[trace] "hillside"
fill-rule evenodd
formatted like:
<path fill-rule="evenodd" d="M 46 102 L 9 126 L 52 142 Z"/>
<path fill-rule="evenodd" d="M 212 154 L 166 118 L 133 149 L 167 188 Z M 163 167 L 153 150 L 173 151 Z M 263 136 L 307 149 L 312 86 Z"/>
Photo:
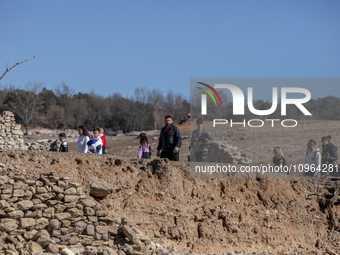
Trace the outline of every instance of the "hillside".
<path fill-rule="evenodd" d="M 119 219 L 126 218 L 135 222 L 139 229 L 155 243 L 159 243 L 169 250 L 185 253 L 260 252 L 275 254 L 290 254 L 296 252 L 303 254 L 340 253 L 338 242 L 340 236 L 338 231 L 329 229 L 329 221 L 326 210 L 320 206 L 316 199 L 306 199 L 306 194 L 329 192 L 320 186 L 329 183 L 331 180 L 295 179 L 190 179 L 188 175 L 188 163 L 172 162 L 165 160 L 140 160 L 108 155 L 89 155 L 72 153 L 0 152 L 2 175 L 24 175 L 28 178 L 38 178 L 40 173 L 54 172 L 56 176 L 67 176 L 70 181 L 79 183 L 88 195 L 90 183 L 97 178 L 107 181 L 113 186 L 114 192 L 98 202 L 105 209 L 110 211 L 110 216 Z M 336 202 L 333 210 L 337 223 L 340 208 Z"/>

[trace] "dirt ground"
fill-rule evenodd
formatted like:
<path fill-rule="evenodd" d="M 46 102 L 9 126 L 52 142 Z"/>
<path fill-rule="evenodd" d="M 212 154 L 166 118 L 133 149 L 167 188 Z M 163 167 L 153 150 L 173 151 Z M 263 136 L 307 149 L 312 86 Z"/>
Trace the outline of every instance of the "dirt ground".
<path fill-rule="evenodd" d="M 340 254 L 340 231 L 330 226 L 330 217 L 317 200 L 317 196 L 305 197 L 312 193 L 332 195 L 323 187 L 334 183 L 330 179 L 322 180 L 297 178 L 271 179 L 248 179 L 244 178 L 232 179 L 193 179 L 189 177 L 188 149 L 190 141 L 190 121 L 178 126 L 184 138 L 180 156 L 180 162 L 172 162 L 157 159 L 154 153 L 151 160 L 137 159 L 138 140 L 136 136 L 121 135 L 116 137 L 107 137 L 107 155 L 76 154 L 76 142 L 69 142 L 70 153 L 34 152 L 0 152 L 1 163 L 11 166 L 12 171 L 29 171 L 33 174 L 54 171 L 60 176 L 67 176 L 88 190 L 90 181 L 96 178 L 104 179 L 115 187 L 115 192 L 99 202 L 110 210 L 113 217 L 126 217 L 135 221 L 139 228 L 156 242 L 171 250 L 189 253 L 255 252 L 252 254 Z M 237 127 L 222 127 L 210 130 L 214 139 L 225 140 L 243 150 L 255 164 L 272 162 L 272 148 L 277 145 L 282 147 L 288 163 L 303 163 L 307 141 L 314 138 L 320 148 L 321 136 L 332 135 L 334 145 L 340 145 L 340 122 L 315 122 L 302 122 L 294 129 L 278 127 L 261 129 Z M 340 199 L 332 207 L 336 224 L 339 224 L 340 208 Z M 156 149 L 158 139 L 158 132 L 150 136 L 151 146 Z M 208 130 L 211 123 L 205 123 Z"/>
<path fill-rule="evenodd" d="M 2 167 L 1 174 L 18 175 L 24 174 L 33 178 L 38 178 L 40 172 L 55 172 L 57 176 L 68 177 L 71 181 L 80 183 L 87 193 L 90 183 L 97 178 L 103 179 L 112 185 L 115 191 L 104 199 L 97 201 L 110 212 L 110 216 L 120 219 L 127 218 L 136 222 L 138 228 L 155 242 L 161 244 L 169 250 L 185 253 L 199 253 L 208 254 L 230 252 L 255 252 L 251 254 L 314 254 L 340 254 L 339 242 L 340 234 L 338 230 L 330 228 L 330 220 L 326 210 L 317 202 L 316 197 L 306 198 L 307 193 L 329 193 L 323 186 L 330 186 L 330 180 L 302 179 L 248 179 L 244 178 L 234 179 L 189 179 L 189 163 L 177 162 L 169 162 L 165 160 L 148 160 L 95 154 L 38 152 L 30 151 L 28 152 L 0 152 Z M 338 201 L 332 206 L 336 221 L 339 225 L 340 206 Z"/>

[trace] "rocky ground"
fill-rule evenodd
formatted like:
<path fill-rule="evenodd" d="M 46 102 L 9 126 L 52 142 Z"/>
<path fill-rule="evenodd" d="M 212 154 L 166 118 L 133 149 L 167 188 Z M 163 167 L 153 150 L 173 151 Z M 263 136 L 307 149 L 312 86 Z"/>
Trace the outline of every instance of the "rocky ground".
<path fill-rule="evenodd" d="M 288 178 L 280 179 L 246 178 L 232 179 L 191 179 L 189 175 L 189 163 L 187 159 L 190 133 L 189 122 L 179 125 L 184 138 L 180 156 L 180 162 L 169 162 L 157 159 L 154 153 L 151 160 L 136 160 L 138 141 L 135 136 L 122 135 L 115 137 L 107 137 L 107 155 L 85 155 L 76 153 L 76 145 L 72 136 L 69 143 L 70 153 L 33 152 L 4 152 L 0 154 L 4 174 L 26 171 L 26 174 L 54 171 L 60 177 L 69 177 L 70 181 L 78 183 L 88 195 L 91 182 L 99 178 L 111 184 L 114 188 L 114 192 L 103 199 L 96 199 L 100 206 L 110 212 L 109 216 L 118 219 L 125 218 L 130 220 L 154 243 L 160 244 L 168 251 L 175 251 L 185 253 L 219 253 L 228 252 L 232 254 L 240 253 L 247 254 L 340 254 L 339 243 L 340 237 L 338 229 L 340 210 L 339 201 L 322 203 L 320 193 L 329 198 L 337 195 L 322 187 L 335 186 L 335 180 L 302 179 L 296 174 L 294 179 Z M 320 147 L 321 136 L 332 135 L 335 146 L 340 146 L 340 122 L 302 121 L 295 129 L 278 127 L 250 128 L 225 126 L 210 130 L 214 140 L 225 141 L 245 152 L 254 164 L 272 163 L 272 147 L 282 146 L 288 164 L 303 164 L 307 141 L 314 138 Z M 158 138 L 158 131 L 149 135 L 152 147 L 156 149 Z M 45 136 L 31 137 L 27 141 L 49 137 Z M 124 251 L 117 244 L 114 249 Z M 309 194 L 319 194 L 308 197 Z M 329 212 L 330 207 L 333 217 Z"/>
<path fill-rule="evenodd" d="M 339 254 L 339 233 L 334 226 L 330 229 L 329 214 L 314 197 L 306 198 L 307 193 L 322 193 L 331 194 L 322 185 L 331 185 L 330 180 L 298 179 L 189 179 L 188 162 L 169 162 L 165 160 L 138 160 L 134 158 L 119 157 L 110 155 L 90 155 L 71 153 L 31 152 L 2 152 L 0 156 L 2 164 L 1 175 L 14 176 L 24 175 L 28 178 L 37 178 L 40 174 L 53 172 L 55 176 L 67 177 L 69 182 L 78 183 L 89 199 L 90 185 L 94 180 L 101 179 L 113 186 L 113 192 L 101 199 L 95 199 L 101 209 L 109 212 L 108 216 L 116 220 L 112 224 L 118 228 L 122 228 L 122 218 L 128 219 L 151 241 L 165 248 L 162 252 L 173 251 L 184 253 L 194 253 L 253 252 L 267 254 L 333 254 Z M 113 250 L 132 254 L 127 247 L 134 244 L 127 241 L 125 246 L 117 242 L 113 242 Z M 337 202 L 331 205 L 337 225 L 340 208 Z M 113 238 L 124 239 L 126 235 L 122 234 Z"/>

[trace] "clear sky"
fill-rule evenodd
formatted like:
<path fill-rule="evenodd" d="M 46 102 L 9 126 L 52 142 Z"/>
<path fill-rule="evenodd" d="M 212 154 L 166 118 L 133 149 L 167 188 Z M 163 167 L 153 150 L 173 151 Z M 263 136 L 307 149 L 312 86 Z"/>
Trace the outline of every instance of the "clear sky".
<path fill-rule="evenodd" d="M 23 88 L 27 82 L 42 82 L 46 88 L 53 89 L 64 81 L 77 92 L 89 93 L 93 89 L 95 93 L 105 96 L 118 92 L 125 96 L 131 96 L 136 87 L 159 88 L 164 91 L 171 90 L 182 93 L 189 98 L 190 78 L 254 78 L 259 77 L 286 78 L 340 77 L 340 1 L 287 0 L 283 1 L 242 0 L 186 1 L 108 1 L 68 0 L 48 1 L 26 0 L 10 1 L 0 0 L 0 7 L 0 76 L 5 70 L 7 60 L 10 66 L 36 54 L 36 58 L 13 69 L 0 81 L 1 86 L 12 85 Z M 322 96 L 333 95 L 333 91 L 322 91 Z"/>

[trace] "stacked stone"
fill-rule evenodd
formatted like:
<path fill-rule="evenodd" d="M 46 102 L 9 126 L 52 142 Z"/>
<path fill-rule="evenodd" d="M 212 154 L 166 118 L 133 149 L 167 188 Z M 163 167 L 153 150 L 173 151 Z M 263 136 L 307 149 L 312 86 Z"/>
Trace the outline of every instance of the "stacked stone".
<path fill-rule="evenodd" d="M 106 254 L 150 254 L 158 251 L 167 252 L 165 248 L 158 247 L 137 229 L 132 221 L 108 216 L 108 211 L 103 209 L 94 199 L 88 198 L 78 183 L 71 182 L 66 178 L 59 178 L 51 174 L 42 174 L 38 180 L 30 180 L 22 176 L 15 176 L 11 179 L 7 176 L 0 176 L 0 187 L 1 191 L 0 200 L 0 247 L 4 248 L 8 254 L 27 254 L 26 250 L 32 254 L 42 252 L 46 254 L 83 254 L 87 255 Z M 117 243 L 122 244 L 117 247 Z"/>
<path fill-rule="evenodd" d="M 16 124 L 15 120 L 14 115 L 12 112 L 8 111 L 4 111 L 0 117 L 0 149 L 5 150 L 27 150 L 27 146 L 25 146 L 23 138 L 23 134 L 21 130 L 21 125 L 17 124 Z"/>
<path fill-rule="evenodd" d="M 244 152 L 238 150 L 236 146 L 234 146 L 222 141 L 212 142 L 209 148 L 208 157 L 207 157 L 209 162 L 218 162 L 225 163 L 238 164 L 249 165 L 252 161 L 248 158 Z"/>
<path fill-rule="evenodd" d="M 51 150 L 50 149 L 50 144 L 54 141 L 50 139 L 42 139 L 31 143 L 27 143 L 26 145 L 28 146 L 28 150 L 45 151 Z"/>

